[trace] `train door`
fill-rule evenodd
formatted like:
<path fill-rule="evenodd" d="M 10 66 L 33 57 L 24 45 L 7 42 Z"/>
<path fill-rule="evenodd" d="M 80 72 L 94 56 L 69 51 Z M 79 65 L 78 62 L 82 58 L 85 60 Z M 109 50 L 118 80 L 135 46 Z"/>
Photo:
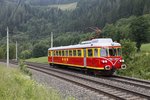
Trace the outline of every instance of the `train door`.
<path fill-rule="evenodd" d="M 84 48 L 84 67 L 86 67 L 86 48 Z"/>
<path fill-rule="evenodd" d="M 93 66 L 95 67 L 99 67 L 99 63 L 100 65 L 99 61 L 100 62 L 99 56 L 100 58 L 100 49 L 98 48 L 93 48 Z"/>

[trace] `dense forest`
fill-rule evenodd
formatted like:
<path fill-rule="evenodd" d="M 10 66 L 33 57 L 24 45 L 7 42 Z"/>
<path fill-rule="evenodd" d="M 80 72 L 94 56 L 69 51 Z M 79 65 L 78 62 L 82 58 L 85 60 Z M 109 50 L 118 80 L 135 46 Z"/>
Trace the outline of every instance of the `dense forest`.
<path fill-rule="evenodd" d="M 83 40 L 89 39 L 91 37 L 95 35 L 94 31 L 89 29 L 89 27 L 99 27 L 102 31 L 102 37 L 110 37 L 118 41 L 122 39 L 131 39 L 135 41 L 141 41 L 137 45 L 141 46 L 141 43 L 145 43 L 150 42 L 149 38 L 150 38 L 149 34 L 150 14 L 150 0 L 19 0 L 0 0 L 0 42 L 1 48 L 5 48 L 6 40 L 6 27 L 9 27 L 10 36 L 10 40 L 12 47 L 12 53 L 15 48 L 14 45 L 15 41 L 18 41 L 19 45 L 19 54 L 21 57 L 24 53 L 28 52 L 30 56 L 34 56 L 34 52 L 35 48 L 41 48 L 42 43 L 43 48 L 47 50 L 46 48 L 50 47 L 50 33 L 53 32 L 54 34 L 54 46 L 67 45 L 72 44 L 76 44 Z M 145 37 L 142 41 L 134 38 L 134 32 L 133 28 L 138 24 L 142 24 L 143 22 L 145 25 L 144 33 L 143 33 Z M 64 11 L 56 7 L 52 7 L 49 5 L 59 5 L 72 3 L 77 2 L 76 8 L 73 10 L 68 9 Z M 142 23 L 132 23 L 133 19 L 135 21 L 141 20 Z M 46 55 L 48 51 L 44 51 L 40 56 Z M 5 53 L 2 54 L 4 55 L 0 55 L 1 58 L 5 58 Z M 0 53 L 6 50 L 4 49 L 0 49 Z M 130 26 L 130 25 L 133 25 L 132 30 Z M 15 55 L 10 57 L 14 58 Z M 143 17 L 141 19 L 139 17 Z"/>

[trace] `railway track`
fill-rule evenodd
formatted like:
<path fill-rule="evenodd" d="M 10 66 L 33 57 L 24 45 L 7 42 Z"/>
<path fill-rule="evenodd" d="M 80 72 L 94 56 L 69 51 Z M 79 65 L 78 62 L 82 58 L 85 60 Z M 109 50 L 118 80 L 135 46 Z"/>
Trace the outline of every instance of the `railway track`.
<path fill-rule="evenodd" d="M 107 95 L 108 96 L 115 99 L 125 99 L 123 100 L 130 99 L 134 100 L 132 99 L 138 100 L 136 99 L 144 100 L 142 99 L 147 100 L 150 98 L 150 94 L 148 93 L 144 93 L 139 91 L 135 91 L 128 89 L 124 88 L 126 87 L 121 87 L 117 85 L 117 86 L 113 84 L 106 83 L 106 79 L 108 82 L 108 80 L 114 82 L 118 82 L 118 81 L 119 77 L 116 76 L 111 80 L 112 76 L 111 78 L 105 77 L 97 78 L 81 74 L 77 73 L 74 73 L 63 70 L 53 68 L 49 68 L 48 65 L 38 64 L 31 63 L 27 63 L 30 67 L 30 69 L 32 65 L 32 69 L 40 71 L 42 67 L 42 72 L 49 74 L 54 76 L 65 80 L 81 86 L 85 88 L 90 89 L 92 91 L 98 92 L 98 93 Z M 146 89 L 147 92 L 149 92 L 150 90 L 147 89 L 147 86 L 149 89 L 150 84 L 146 83 L 145 82 L 142 86 L 142 83 L 137 83 L 135 78 L 133 83 L 133 78 L 131 83 L 130 81 L 129 83 L 130 78 L 128 81 L 129 82 L 122 81 L 120 80 L 119 82 L 124 83 L 124 85 L 130 85 L 134 86 L 140 89 Z M 105 79 L 105 82 L 101 80 L 104 79 Z M 126 80 L 128 79 L 126 76 Z M 142 80 L 140 81 L 142 82 Z M 135 85 L 136 83 L 136 86 Z M 145 85 L 146 84 L 148 85 Z"/>
<path fill-rule="evenodd" d="M 72 71 L 68 71 L 63 69 L 64 70 L 57 68 L 50 68 L 49 65 L 45 64 L 35 63 L 31 63 L 27 62 L 27 66 L 28 65 L 30 69 L 32 69 L 48 74 L 62 79 L 70 82 L 74 84 L 79 85 L 82 87 L 86 88 L 91 91 L 97 92 L 98 93 L 103 94 L 111 98 L 121 100 L 131 99 L 134 100 L 149 100 L 150 98 L 150 81 L 148 81 L 132 78 L 119 76 L 107 77 L 96 77 L 85 75 L 80 73 L 76 73 Z M 129 86 L 130 87 L 138 88 L 137 89 L 137 91 L 133 89 L 127 88 L 125 88 Z M 120 84 L 124 84 L 122 86 L 116 85 L 116 82 Z M 14 61 L 13 63 L 15 64 Z M 138 90 L 139 89 L 141 90 Z"/>

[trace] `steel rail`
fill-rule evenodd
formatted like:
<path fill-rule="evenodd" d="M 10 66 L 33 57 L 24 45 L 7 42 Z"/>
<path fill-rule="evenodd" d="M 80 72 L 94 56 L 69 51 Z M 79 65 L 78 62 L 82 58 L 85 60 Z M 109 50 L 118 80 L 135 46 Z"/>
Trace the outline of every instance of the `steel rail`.
<path fill-rule="evenodd" d="M 99 89 L 94 88 L 85 84 L 75 81 L 71 79 L 66 78 L 62 76 L 50 73 L 48 69 L 48 72 L 46 69 L 45 71 L 38 68 L 35 68 L 34 66 L 34 68 L 30 66 L 28 66 L 28 68 L 38 71 L 42 72 L 49 75 L 62 79 L 77 85 L 85 88 L 92 91 L 102 94 L 107 95 L 109 97 L 111 97 L 117 100 L 127 100 L 121 97 L 119 97 L 110 93 L 103 91 Z"/>
<path fill-rule="evenodd" d="M 73 75 L 68 73 L 59 71 L 55 69 L 45 68 L 43 66 L 43 69 L 47 70 L 51 70 L 56 72 L 63 73 L 63 74 L 75 77 L 85 80 L 98 84 L 104 85 L 110 87 L 115 88 L 115 89 L 124 91 L 128 93 L 130 93 L 134 95 L 138 96 L 149 99 L 150 97 L 150 95 L 148 95 L 141 93 L 137 92 L 127 89 L 120 87 L 115 86 L 105 83 L 97 81 L 90 79 L 86 79 L 88 78 L 81 77 L 77 75 Z M 29 65 L 37 67 L 40 67 L 33 64 L 29 64 Z"/>

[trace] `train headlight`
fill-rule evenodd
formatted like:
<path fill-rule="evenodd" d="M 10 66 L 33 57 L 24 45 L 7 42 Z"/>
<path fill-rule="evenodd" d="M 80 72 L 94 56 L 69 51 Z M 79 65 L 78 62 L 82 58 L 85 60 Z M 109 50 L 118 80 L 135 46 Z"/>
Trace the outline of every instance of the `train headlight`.
<path fill-rule="evenodd" d="M 100 62 L 104 63 L 107 63 L 107 60 L 103 60 Z"/>
<path fill-rule="evenodd" d="M 111 69 L 109 65 L 107 65 L 103 68 L 105 68 L 105 70 L 110 70 Z"/>
<path fill-rule="evenodd" d="M 121 67 L 121 69 L 126 69 L 126 65 L 124 64 L 122 64 Z"/>
<path fill-rule="evenodd" d="M 123 63 L 125 61 L 123 59 L 119 61 Z"/>

